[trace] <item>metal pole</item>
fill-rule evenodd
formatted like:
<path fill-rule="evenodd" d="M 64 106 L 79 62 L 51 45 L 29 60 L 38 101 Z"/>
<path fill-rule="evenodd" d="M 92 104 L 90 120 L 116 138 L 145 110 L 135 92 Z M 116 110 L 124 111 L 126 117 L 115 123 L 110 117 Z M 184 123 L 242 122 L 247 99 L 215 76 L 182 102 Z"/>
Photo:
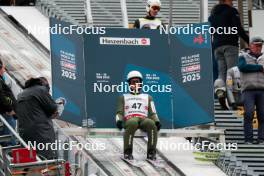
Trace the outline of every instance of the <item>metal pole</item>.
<path fill-rule="evenodd" d="M 90 0 L 86 0 L 85 2 L 86 2 L 85 6 L 86 5 L 85 11 L 86 11 L 87 22 L 88 26 L 93 26 L 93 20 L 92 16 L 91 7 Z"/>
<path fill-rule="evenodd" d="M 174 107 L 173 100 L 173 96 L 171 96 L 171 107 L 172 111 L 171 114 L 172 112 L 171 116 L 172 120 L 171 118 L 172 122 L 172 129 L 174 129 L 175 128 L 174 123 Z"/>
<path fill-rule="evenodd" d="M 208 20 L 208 0 L 200 0 L 200 22 L 207 22 Z"/>
<path fill-rule="evenodd" d="M 170 0 L 169 3 L 169 22 L 168 27 L 171 27 L 172 25 L 172 21 L 173 15 L 172 17 L 173 7 L 173 0 Z"/>
<path fill-rule="evenodd" d="M 127 11 L 126 0 L 120 0 L 122 14 L 123 26 L 124 28 L 128 28 L 129 24 L 128 26 L 128 16 Z"/>
<path fill-rule="evenodd" d="M 238 10 L 240 14 L 240 18 L 242 26 L 244 24 L 243 17 L 243 0 L 238 0 Z"/>

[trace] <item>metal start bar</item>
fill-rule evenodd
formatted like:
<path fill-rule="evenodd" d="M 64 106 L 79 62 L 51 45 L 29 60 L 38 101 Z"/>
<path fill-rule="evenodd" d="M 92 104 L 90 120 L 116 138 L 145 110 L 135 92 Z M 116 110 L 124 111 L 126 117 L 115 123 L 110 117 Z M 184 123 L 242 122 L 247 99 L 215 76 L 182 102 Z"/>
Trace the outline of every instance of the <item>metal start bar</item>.
<path fill-rule="evenodd" d="M 210 129 L 206 130 L 194 129 L 163 129 L 159 131 L 158 135 L 161 137 L 211 137 L 219 137 L 219 141 L 222 143 L 225 143 L 225 137 L 224 130 L 222 129 Z M 120 131 L 117 129 L 111 129 L 105 128 L 107 129 L 91 128 L 82 128 L 78 127 L 80 128 L 64 128 L 60 129 L 63 130 L 66 134 L 70 135 L 85 136 L 102 136 L 106 137 L 106 136 L 110 137 L 114 137 L 123 136 L 124 130 Z M 136 130 L 135 136 L 145 136 L 146 133 L 140 130 Z"/>

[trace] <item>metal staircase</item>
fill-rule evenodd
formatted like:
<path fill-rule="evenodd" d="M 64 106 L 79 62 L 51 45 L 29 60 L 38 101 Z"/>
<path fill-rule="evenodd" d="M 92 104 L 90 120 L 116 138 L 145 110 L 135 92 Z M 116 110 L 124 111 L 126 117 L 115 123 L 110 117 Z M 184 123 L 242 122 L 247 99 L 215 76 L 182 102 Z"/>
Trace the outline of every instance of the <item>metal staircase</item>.
<path fill-rule="evenodd" d="M 220 156 L 216 163 L 227 175 L 252 176 L 259 176 L 264 175 L 264 145 L 254 144 L 250 145 L 244 144 L 243 120 L 243 118 L 239 117 L 236 111 L 225 111 L 219 110 L 220 107 L 217 102 L 215 108 L 216 109 L 215 114 L 215 118 L 216 128 L 225 129 L 226 143 L 237 143 L 237 150 L 229 151 L 223 151 Z M 256 128 L 254 132 L 256 138 Z"/>
<path fill-rule="evenodd" d="M 54 17 L 61 20 L 77 25 L 82 25 L 87 23 L 85 12 L 84 0 L 71 0 L 73 1 L 65 0 L 36 0 L 36 6 L 45 16 L 50 17 Z"/>
<path fill-rule="evenodd" d="M 122 21 L 122 14 L 120 0 L 113 0 L 109 1 L 103 0 L 91 0 L 90 2 L 91 6 L 91 10 L 93 19 L 93 22 L 94 26 L 114 27 L 121 27 L 123 26 Z"/>

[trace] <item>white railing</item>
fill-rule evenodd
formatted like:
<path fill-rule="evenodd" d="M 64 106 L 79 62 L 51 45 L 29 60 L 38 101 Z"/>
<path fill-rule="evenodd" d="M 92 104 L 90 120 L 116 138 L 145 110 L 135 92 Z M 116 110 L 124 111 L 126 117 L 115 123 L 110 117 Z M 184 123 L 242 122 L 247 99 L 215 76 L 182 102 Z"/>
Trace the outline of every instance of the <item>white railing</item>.
<path fill-rule="evenodd" d="M 87 175 L 86 174 L 90 175 L 107 176 L 107 175 L 98 165 L 86 152 L 85 150 L 78 150 L 75 145 L 75 147 L 72 148 L 72 151 L 68 150 L 64 151 L 58 151 L 59 158 L 63 158 L 65 160 L 70 162 L 72 167 L 73 165 L 75 169 L 75 170 L 72 172 L 77 173 L 79 169 L 83 175 Z M 57 140 L 62 142 L 64 145 L 64 143 L 76 142 L 81 142 L 79 141 L 73 140 L 72 137 L 64 132 L 64 131 L 59 125 L 56 120 L 53 120 L 53 122 L 57 138 Z M 88 171 L 88 164 L 90 169 Z"/>

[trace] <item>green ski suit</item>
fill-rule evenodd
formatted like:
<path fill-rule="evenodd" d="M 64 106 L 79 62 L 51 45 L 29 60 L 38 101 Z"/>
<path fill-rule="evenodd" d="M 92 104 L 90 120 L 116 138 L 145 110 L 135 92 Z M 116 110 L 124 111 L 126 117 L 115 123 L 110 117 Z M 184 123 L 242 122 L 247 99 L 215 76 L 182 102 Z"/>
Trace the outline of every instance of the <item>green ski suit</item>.
<path fill-rule="evenodd" d="M 116 121 L 120 121 L 120 120 L 124 122 L 124 127 L 125 131 L 124 138 L 124 152 L 128 150 L 134 151 L 133 150 L 133 138 L 135 133 L 137 129 L 141 129 L 142 131 L 147 132 L 148 138 L 148 151 L 151 150 L 156 150 L 157 140 L 157 128 L 155 124 L 155 122 L 159 121 L 155 108 L 155 106 L 153 100 L 151 96 L 147 94 L 140 94 L 136 95 L 132 94 L 124 94 L 118 98 L 117 108 L 116 115 Z"/>

